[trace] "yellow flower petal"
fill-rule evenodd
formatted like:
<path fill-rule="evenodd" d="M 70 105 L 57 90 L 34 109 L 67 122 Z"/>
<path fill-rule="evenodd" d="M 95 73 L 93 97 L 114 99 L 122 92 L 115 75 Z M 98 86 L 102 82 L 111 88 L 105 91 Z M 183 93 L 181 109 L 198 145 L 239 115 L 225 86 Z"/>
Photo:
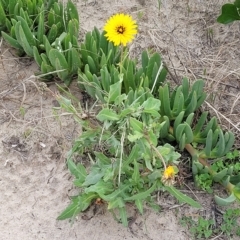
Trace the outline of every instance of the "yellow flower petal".
<path fill-rule="evenodd" d="M 121 45 L 125 46 L 133 40 L 135 35 L 137 34 L 137 28 L 136 21 L 134 21 L 130 15 L 122 14 L 117 14 L 110 17 L 110 18 L 107 22 L 104 27 L 104 29 L 106 32 L 105 36 L 107 37 L 108 41 L 113 42 L 115 46 L 117 46 Z"/>
<path fill-rule="evenodd" d="M 165 179 L 169 179 L 174 178 L 175 174 L 176 174 L 176 170 L 175 170 L 174 166 L 168 166 L 165 170 L 163 174 L 163 176 Z"/>

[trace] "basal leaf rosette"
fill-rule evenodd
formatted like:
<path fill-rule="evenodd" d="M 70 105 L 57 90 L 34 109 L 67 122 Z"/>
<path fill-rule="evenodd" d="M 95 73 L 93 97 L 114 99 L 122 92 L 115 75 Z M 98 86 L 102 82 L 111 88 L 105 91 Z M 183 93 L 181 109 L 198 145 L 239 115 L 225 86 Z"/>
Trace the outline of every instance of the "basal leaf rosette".
<path fill-rule="evenodd" d="M 105 36 L 107 37 L 108 41 L 113 42 L 115 46 L 117 46 L 121 45 L 125 46 L 132 41 L 137 33 L 137 27 L 136 22 L 130 15 L 119 13 L 121 14 L 116 14 L 109 18 L 104 27 L 104 29 L 106 32 Z"/>

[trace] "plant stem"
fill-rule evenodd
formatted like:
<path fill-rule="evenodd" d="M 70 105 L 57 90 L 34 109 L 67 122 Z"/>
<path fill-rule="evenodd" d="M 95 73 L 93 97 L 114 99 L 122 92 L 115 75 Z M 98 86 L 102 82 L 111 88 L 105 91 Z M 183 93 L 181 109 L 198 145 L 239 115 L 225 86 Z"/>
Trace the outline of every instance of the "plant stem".
<path fill-rule="evenodd" d="M 217 173 L 211 169 L 211 165 L 210 164 L 206 162 L 206 160 L 198 156 L 197 152 L 199 152 L 196 149 L 195 150 L 191 144 L 186 144 L 185 147 L 185 149 L 189 152 L 192 157 L 195 156 L 197 156 L 198 161 L 204 166 L 207 166 L 209 170 L 209 173 L 213 176 Z M 223 184 L 223 182 L 219 182 L 225 187 L 230 194 L 235 186 L 229 182 L 227 184 Z"/>
<path fill-rule="evenodd" d="M 150 143 L 151 148 L 153 149 L 161 160 L 163 164 L 164 168 L 165 171 L 166 169 L 166 164 L 163 157 L 155 146 Z"/>
<path fill-rule="evenodd" d="M 145 132 L 145 137 L 149 144 L 151 148 L 151 149 L 155 151 L 157 155 L 160 159 L 161 160 L 164 167 L 164 170 L 166 170 L 166 164 L 163 157 L 158 150 L 152 143 L 149 138 L 148 134 L 146 133 Z"/>
<path fill-rule="evenodd" d="M 192 157 L 192 159 L 195 155 L 197 158 L 197 159 L 203 166 L 208 167 L 209 171 L 209 173 L 213 176 L 215 176 L 213 175 L 217 173 L 211 169 L 211 165 L 204 159 L 200 157 L 199 156 L 198 152 L 191 144 L 187 144 L 186 143 L 185 148 L 189 153 Z M 224 186 L 227 190 L 227 191 L 231 193 L 233 189 L 236 186 L 234 185 L 229 182 L 226 184 L 222 184 L 224 183 L 222 182 L 220 183 L 223 185 L 224 185 Z M 173 136 L 173 127 L 171 127 L 170 126 L 169 131 Z"/>
<path fill-rule="evenodd" d="M 186 143 L 185 148 L 189 153 L 192 157 L 195 156 L 197 156 L 199 162 L 204 166 L 206 166 L 210 168 L 212 166 L 208 163 L 202 158 L 198 156 L 198 151 L 196 149 L 195 150 L 191 144 L 187 144 Z"/>

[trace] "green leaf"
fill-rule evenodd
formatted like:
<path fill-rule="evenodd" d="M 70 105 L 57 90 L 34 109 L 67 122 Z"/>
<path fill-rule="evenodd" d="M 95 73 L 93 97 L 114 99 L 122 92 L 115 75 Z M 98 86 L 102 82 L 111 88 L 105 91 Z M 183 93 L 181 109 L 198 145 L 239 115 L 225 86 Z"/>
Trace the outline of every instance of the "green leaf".
<path fill-rule="evenodd" d="M 181 153 L 180 155 L 179 153 L 174 151 L 174 146 L 173 148 L 170 144 L 166 144 L 163 146 L 158 146 L 157 148 L 162 156 L 163 156 L 164 160 L 168 163 L 169 162 L 173 162 L 180 158 L 181 157 Z"/>
<path fill-rule="evenodd" d="M 68 164 L 68 168 L 72 175 L 76 176 L 75 177 L 83 182 L 85 179 L 87 175 L 86 169 L 85 168 L 82 164 L 78 164 L 76 165 L 73 161 L 69 159 L 67 163 Z"/>
<path fill-rule="evenodd" d="M 1 3 L 0 4 L 0 24 L 1 28 L 3 26 L 5 26 L 6 20 L 7 19 L 6 16 L 5 12 Z"/>
<path fill-rule="evenodd" d="M 50 29 L 47 36 L 49 43 L 52 44 L 57 37 L 58 33 L 58 29 L 56 24 L 53 24 Z"/>
<path fill-rule="evenodd" d="M 158 141 L 158 137 L 151 129 L 148 134 L 149 134 L 149 138 L 153 145 L 156 146 L 157 146 Z"/>
<path fill-rule="evenodd" d="M 73 48 L 68 51 L 70 51 L 71 61 L 72 63 L 70 67 L 72 74 L 76 74 L 78 70 L 81 66 L 80 54 L 78 52 L 75 48 Z"/>
<path fill-rule="evenodd" d="M 109 209 L 120 208 L 125 207 L 125 203 L 122 197 L 118 197 L 112 200 L 113 201 L 108 202 L 108 209 L 111 210 Z"/>
<path fill-rule="evenodd" d="M 153 171 L 152 163 L 152 159 L 149 159 L 149 155 L 145 155 L 147 154 L 143 155 L 144 160 L 147 168 L 151 171 Z"/>
<path fill-rule="evenodd" d="M 218 172 L 213 175 L 213 179 L 215 182 L 219 182 L 222 181 L 225 176 L 226 176 L 228 172 L 228 168 L 223 169 L 222 171 Z"/>
<path fill-rule="evenodd" d="M 161 103 L 160 100 L 152 97 L 151 97 L 147 99 L 142 105 L 145 111 L 146 110 L 154 110 L 159 111 Z"/>
<path fill-rule="evenodd" d="M 98 160 L 99 158 L 100 164 L 98 165 L 111 165 L 111 159 L 104 155 L 103 153 L 99 152 L 94 152 L 95 155 Z"/>
<path fill-rule="evenodd" d="M 139 166 L 139 164 L 136 160 L 135 158 L 133 163 L 134 165 L 134 171 L 132 177 L 133 181 L 136 183 L 138 183 L 140 179 Z"/>
<path fill-rule="evenodd" d="M 21 45 L 28 56 L 33 57 L 33 51 L 32 46 L 34 45 L 30 46 L 30 45 L 27 38 L 26 37 L 26 36 L 20 22 L 19 22 L 15 25 L 16 29 L 16 34 L 17 40 Z"/>
<path fill-rule="evenodd" d="M 235 196 L 239 201 L 240 199 L 240 186 L 236 186 L 233 188 L 233 192 Z"/>
<path fill-rule="evenodd" d="M 134 118 L 131 117 L 130 120 L 130 125 L 134 131 L 142 133 L 143 131 L 143 123 Z"/>
<path fill-rule="evenodd" d="M 165 115 L 170 118 L 172 117 L 172 114 L 170 104 L 170 99 L 169 95 L 170 95 L 169 91 L 169 87 L 168 84 L 163 85 L 165 86 L 159 88 L 160 100 L 162 100 L 162 102 L 161 103 L 164 110 L 164 115 Z"/>
<path fill-rule="evenodd" d="M 67 70 L 68 68 L 68 64 L 65 58 L 64 54 L 56 49 L 51 49 L 49 52 L 48 56 L 51 63 L 57 70 Z M 57 69 L 56 62 L 58 60 L 60 64 L 60 69 Z"/>
<path fill-rule="evenodd" d="M 9 0 L 9 13 L 10 17 L 15 17 L 13 16 L 14 14 L 14 9 L 17 3 L 17 0 Z"/>
<path fill-rule="evenodd" d="M 171 194 L 175 197 L 181 202 L 184 202 L 188 204 L 193 207 L 197 208 L 201 208 L 201 205 L 197 202 L 195 201 L 191 198 L 182 193 L 178 190 L 172 186 L 171 187 L 169 186 L 165 186 L 165 189 Z"/>
<path fill-rule="evenodd" d="M 102 109 L 98 114 L 96 117 L 99 121 L 103 121 L 102 122 L 107 120 L 110 121 L 115 121 L 119 120 L 119 115 L 116 114 L 116 112 L 110 109 L 104 108 L 106 109 Z"/>
<path fill-rule="evenodd" d="M 129 134 L 128 137 L 127 137 L 130 142 L 134 142 L 139 139 L 143 137 L 144 135 L 142 133 L 135 131 L 134 130 L 133 134 Z"/>
<path fill-rule="evenodd" d="M 109 166 L 108 170 L 107 168 L 103 177 L 103 181 L 106 182 L 110 180 L 111 181 L 113 181 L 115 177 L 115 173 L 113 167 L 111 166 Z"/>
<path fill-rule="evenodd" d="M 126 228 L 128 225 L 127 215 L 126 208 L 125 207 L 121 207 L 123 208 L 119 208 L 119 212 L 121 219 L 122 223 Z"/>
<path fill-rule="evenodd" d="M 130 108 L 126 108 L 122 110 L 120 116 L 121 118 L 126 117 L 126 116 L 131 114 L 134 110 Z M 125 96 L 121 95 L 117 100 L 120 105 L 120 101 L 121 102 L 126 99 Z M 118 105 L 116 102 L 116 101 L 114 102 Z"/>
<path fill-rule="evenodd" d="M 138 145 L 134 145 L 132 148 L 131 152 L 128 157 L 123 163 L 123 169 L 127 167 L 128 167 L 128 165 L 132 163 L 134 160 L 135 159 L 137 160 L 139 158 L 140 154 L 140 147 Z"/>
<path fill-rule="evenodd" d="M 42 62 L 41 67 L 41 72 L 44 73 L 48 73 L 54 71 L 53 67 L 44 62 Z M 47 77 L 51 78 L 51 75 L 47 75 L 49 76 L 46 76 L 47 79 Z"/>
<path fill-rule="evenodd" d="M 19 16 L 17 16 L 18 21 L 21 23 L 20 25 L 23 31 L 22 32 L 21 34 L 20 32 L 21 35 L 24 34 L 25 37 L 23 38 L 28 42 L 29 46 L 33 47 L 36 44 L 35 41 L 32 30 L 30 28 L 28 25 L 27 21 L 23 18 Z"/>
<path fill-rule="evenodd" d="M 227 206 L 234 202 L 236 199 L 236 197 L 233 192 L 230 196 L 225 199 L 219 197 L 215 195 L 214 198 L 216 203 L 220 206 Z"/>
<path fill-rule="evenodd" d="M 73 216 L 79 214 L 77 213 L 81 212 L 81 205 L 79 203 L 79 198 L 76 198 L 72 200 L 72 204 L 71 204 L 58 216 L 57 220 L 62 220 L 73 217 Z"/>
<path fill-rule="evenodd" d="M 143 205 L 142 200 L 138 199 L 135 200 L 135 205 L 136 205 L 140 213 L 143 214 Z"/>
<path fill-rule="evenodd" d="M 85 193 L 96 193 L 102 198 L 104 198 L 104 194 L 105 195 L 109 194 L 114 191 L 113 185 L 112 182 L 105 182 L 102 180 L 99 181 L 95 184 L 90 186 L 85 189 Z"/>
<path fill-rule="evenodd" d="M 42 44 L 43 42 L 43 37 L 45 32 L 44 19 L 44 13 L 43 9 L 41 9 L 42 11 L 40 14 L 39 18 L 39 22 L 37 30 L 37 39 L 38 41 L 37 40 L 38 45 Z"/>
<path fill-rule="evenodd" d="M 159 179 L 162 174 L 162 170 L 158 169 L 156 170 L 155 170 L 151 173 L 148 175 L 148 179 L 153 182 L 154 182 L 158 179 Z"/>
<path fill-rule="evenodd" d="M 141 58 L 142 62 L 142 67 L 144 72 L 146 72 L 146 71 L 148 64 L 149 59 L 147 51 L 143 51 L 142 54 Z"/>
<path fill-rule="evenodd" d="M 152 86 L 155 79 L 152 78 L 152 75 L 154 74 L 152 74 L 155 63 L 158 65 L 160 64 L 161 60 L 160 55 L 158 53 L 154 53 L 150 58 L 148 62 L 148 65 L 146 71 L 146 75 L 148 78 L 150 82 L 150 84 L 149 89 Z"/>
<path fill-rule="evenodd" d="M 130 89 L 136 89 L 135 80 L 134 72 L 135 70 L 135 63 L 133 61 L 126 57 L 126 58 L 123 62 L 122 70 L 124 77 L 124 82 L 123 80 L 124 88 L 125 92 L 128 93 Z"/>
<path fill-rule="evenodd" d="M 240 8 L 240 0 L 235 0 L 234 5 L 238 8 Z"/>
<path fill-rule="evenodd" d="M 96 64 L 91 56 L 88 56 L 87 59 L 91 74 L 92 73 L 93 74 L 97 74 L 98 70 L 97 66 L 96 65 Z"/>
<path fill-rule="evenodd" d="M 3 31 L 1 32 L 3 39 L 4 37 L 5 41 L 13 47 L 20 50 L 22 52 L 23 52 L 23 48 L 22 47 L 17 40 L 13 38 L 4 32 Z"/>
<path fill-rule="evenodd" d="M 110 88 L 108 97 L 108 101 L 109 103 L 114 102 L 115 102 L 115 101 L 117 98 L 118 97 L 121 95 L 121 91 L 122 81 L 123 80 L 119 81 L 116 83 L 111 85 Z M 121 77 L 120 79 L 122 79 Z"/>
<path fill-rule="evenodd" d="M 160 115 L 158 111 L 150 109 L 144 109 L 143 112 L 146 113 L 150 114 L 154 117 L 160 117 Z"/>
<path fill-rule="evenodd" d="M 125 197 L 124 196 L 126 195 L 125 191 L 129 188 L 129 184 L 126 184 L 122 185 L 112 193 L 106 196 L 105 195 L 103 199 L 108 202 L 112 201 L 118 197 L 119 196 Z"/>
<path fill-rule="evenodd" d="M 95 167 L 93 167 L 90 172 L 86 177 L 84 183 L 81 185 L 85 187 L 88 186 L 95 184 L 104 176 L 104 172 L 102 172 L 99 168 Z"/>
<path fill-rule="evenodd" d="M 240 172 L 238 175 L 232 176 L 230 178 L 230 182 L 234 185 L 239 184 L 240 182 Z"/>
<path fill-rule="evenodd" d="M 125 201 L 131 201 L 139 199 L 138 200 L 146 199 L 155 189 L 156 191 L 157 181 L 155 181 L 151 188 L 150 188 L 146 191 L 145 192 L 141 192 L 130 197 L 125 198 Z"/>
<path fill-rule="evenodd" d="M 79 212 L 86 210 L 91 203 L 93 199 L 98 197 L 96 193 L 90 193 L 88 194 L 84 194 L 80 196 L 76 197 L 72 199 L 72 204 L 71 204 L 58 216 L 57 220 L 62 220 L 76 216 Z"/>
<path fill-rule="evenodd" d="M 240 20 L 240 18 L 238 10 L 236 6 L 232 4 L 228 3 L 222 6 L 222 11 L 221 15 L 217 18 L 217 21 L 220 23 L 227 24 L 232 22 L 236 20 Z"/>
<path fill-rule="evenodd" d="M 42 61 L 42 59 L 40 55 L 36 46 L 33 46 L 33 52 L 34 58 L 39 67 L 41 67 Z"/>
<path fill-rule="evenodd" d="M 70 38 L 72 43 L 73 43 L 73 39 L 74 37 L 78 37 L 79 29 L 79 22 L 75 19 L 73 19 L 69 21 L 68 24 L 68 29 L 67 31 L 71 38 Z"/>
<path fill-rule="evenodd" d="M 71 81 L 71 77 L 70 79 L 68 71 L 64 69 L 62 64 L 59 59 L 56 59 L 55 62 L 55 67 L 57 71 L 57 75 L 59 78 L 60 79 L 61 79 L 68 87 Z"/>
<path fill-rule="evenodd" d="M 71 20 L 72 19 L 76 19 L 79 23 L 79 19 L 78 12 L 76 6 L 72 1 L 68 1 L 67 4 L 67 8 L 66 6 L 67 13 Z M 69 20 L 68 18 L 67 20 Z"/>

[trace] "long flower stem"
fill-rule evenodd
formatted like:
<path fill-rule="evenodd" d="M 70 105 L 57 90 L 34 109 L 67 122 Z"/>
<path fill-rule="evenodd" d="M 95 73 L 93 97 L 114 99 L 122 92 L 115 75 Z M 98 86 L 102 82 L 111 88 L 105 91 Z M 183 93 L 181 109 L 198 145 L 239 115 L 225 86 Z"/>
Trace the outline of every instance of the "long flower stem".
<path fill-rule="evenodd" d="M 145 133 L 145 137 L 149 144 L 152 150 L 154 150 L 159 158 L 161 160 L 164 167 L 164 170 L 166 170 L 167 166 L 166 168 L 166 164 L 165 161 L 163 157 L 156 147 L 154 146 L 150 140 L 148 135 L 146 134 Z"/>

